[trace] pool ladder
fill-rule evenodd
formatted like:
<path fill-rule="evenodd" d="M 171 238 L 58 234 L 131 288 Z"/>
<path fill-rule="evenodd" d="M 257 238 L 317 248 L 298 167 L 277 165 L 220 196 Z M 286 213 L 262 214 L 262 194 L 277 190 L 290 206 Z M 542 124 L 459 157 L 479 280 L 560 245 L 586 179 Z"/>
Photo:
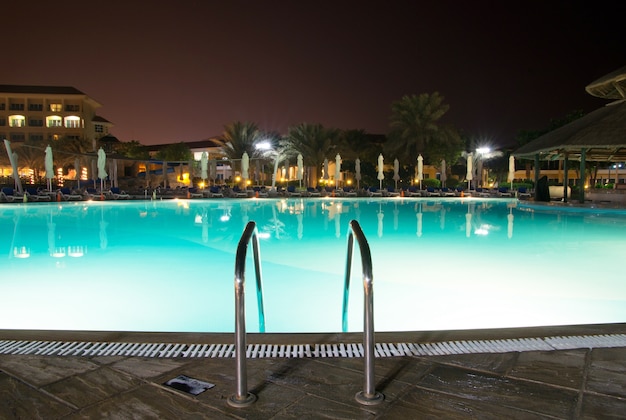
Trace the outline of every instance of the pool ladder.
<path fill-rule="evenodd" d="M 265 332 L 265 320 L 263 304 L 262 275 L 261 271 L 258 233 L 255 221 L 250 221 L 246 226 L 239 242 L 236 254 L 235 270 L 235 338 L 236 378 L 236 392 L 226 400 L 231 407 L 245 407 L 254 403 L 258 397 L 248 391 L 247 386 L 245 309 L 245 266 L 248 244 L 252 242 L 255 268 L 257 299 L 258 303 L 259 328 L 260 332 Z M 375 355 L 375 344 L 373 318 L 373 281 L 371 255 L 369 245 L 357 220 L 352 220 L 349 224 L 346 267 L 342 311 L 342 326 L 344 333 L 347 329 L 347 312 L 354 240 L 356 238 L 361 254 L 364 290 L 364 388 L 355 395 L 356 401 L 364 405 L 375 405 L 381 403 L 384 399 L 384 395 L 375 390 L 374 365 Z"/>

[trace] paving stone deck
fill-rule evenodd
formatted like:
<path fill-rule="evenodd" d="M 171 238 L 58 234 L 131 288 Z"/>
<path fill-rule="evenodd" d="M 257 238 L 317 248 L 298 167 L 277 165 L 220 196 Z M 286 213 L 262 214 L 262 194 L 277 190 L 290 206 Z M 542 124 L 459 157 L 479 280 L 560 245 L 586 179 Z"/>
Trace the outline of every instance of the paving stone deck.
<path fill-rule="evenodd" d="M 226 401 L 236 390 L 235 363 L 233 358 L 183 358 L 108 356 L 70 356 L 26 354 L 0 354 L 0 419 L 150 418 L 167 419 L 307 419 L 327 418 L 358 419 L 368 418 L 393 419 L 448 418 L 591 419 L 620 418 L 626 417 L 626 347 L 595 347 L 558 350 L 460 354 L 429 356 L 380 357 L 375 360 L 376 390 L 384 394 L 385 400 L 379 405 L 363 406 L 353 398 L 364 386 L 363 359 L 339 357 L 256 358 L 247 360 L 248 388 L 259 399 L 249 407 L 233 408 Z M 485 331 L 377 334 L 377 339 L 389 342 L 423 342 L 437 340 L 466 339 L 474 334 L 476 338 L 504 338 L 549 335 L 622 334 L 626 332 L 625 323 L 599 326 Z M 0 331 L 0 339 L 32 340 L 36 337 L 54 340 L 160 340 L 187 343 L 200 340 L 222 342 L 232 335 L 195 335 L 183 334 L 153 335 L 118 333 L 101 333 Z M 284 343 L 353 341 L 355 334 L 301 335 L 251 335 L 247 343 L 269 339 Z M 196 396 L 167 386 L 165 382 L 181 374 L 216 385 Z"/>

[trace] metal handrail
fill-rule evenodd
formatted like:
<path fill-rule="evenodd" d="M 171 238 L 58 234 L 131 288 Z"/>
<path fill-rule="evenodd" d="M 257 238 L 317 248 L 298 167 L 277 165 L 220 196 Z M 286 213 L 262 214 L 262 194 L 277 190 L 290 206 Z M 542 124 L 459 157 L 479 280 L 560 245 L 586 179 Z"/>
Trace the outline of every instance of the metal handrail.
<path fill-rule="evenodd" d="M 346 267 L 346 273 L 345 277 L 342 314 L 342 328 L 345 333 L 347 330 L 347 310 L 349 298 L 349 291 L 351 271 L 354 236 L 360 248 L 363 275 L 364 295 L 364 374 L 365 378 L 363 391 L 358 392 L 355 396 L 356 401 L 364 405 L 375 405 L 381 403 L 384 399 L 384 395 L 375 390 L 374 375 L 374 361 L 375 357 L 374 348 L 375 341 L 374 334 L 373 295 L 373 277 L 371 255 L 369 245 L 357 220 L 352 220 L 349 225 Z"/>
<path fill-rule="evenodd" d="M 265 331 L 265 321 L 263 303 L 262 278 L 261 272 L 259 242 L 257 229 L 255 221 L 250 221 L 246 226 L 239 242 L 236 253 L 235 272 L 234 284 L 235 288 L 235 346 L 236 368 L 236 393 L 227 399 L 228 404 L 234 407 L 247 407 L 256 401 L 257 396 L 247 391 L 246 348 L 245 305 L 245 265 L 248 245 L 252 240 L 255 268 L 257 296 L 260 333 Z"/>

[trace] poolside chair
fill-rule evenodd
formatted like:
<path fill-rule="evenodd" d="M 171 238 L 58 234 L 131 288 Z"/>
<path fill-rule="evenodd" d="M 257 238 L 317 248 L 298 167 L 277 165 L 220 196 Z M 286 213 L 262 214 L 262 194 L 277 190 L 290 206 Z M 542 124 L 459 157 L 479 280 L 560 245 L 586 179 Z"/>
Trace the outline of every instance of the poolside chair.
<path fill-rule="evenodd" d="M 422 195 L 422 193 L 418 188 L 414 186 L 410 186 L 407 190 L 405 194 L 405 197 L 421 197 Z"/>
<path fill-rule="evenodd" d="M 189 187 L 187 190 L 187 197 L 191 199 L 196 198 L 203 198 L 204 196 L 202 192 L 196 188 L 194 187 Z"/>
<path fill-rule="evenodd" d="M 387 187 L 383 192 L 383 196 L 391 197 L 395 197 L 400 196 L 400 192 L 395 190 L 395 188 L 393 187 Z"/>
<path fill-rule="evenodd" d="M 123 191 L 118 187 L 111 187 L 109 191 L 106 192 L 106 197 L 112 199 L 116 200 L 123 199 L 130 199 L 130 195 Z"/>
<path fill-rule="evenodd" d="M 17 193 L 13 188 L 7 187 L 3 187 L 1 191 L 0 192 L 0 199 L 2 199 L 2 201 L 9 202 L 14 202 L 23 201 L 24 199 L 23 195 Z"/>
<path fill-rule="evenodd" d="M 263 187 L 255 186 L 254 188 L 253 186 L 254 196 L 257 198 L 268 198 L 269 196 L 268 192 L 264 186 Z"/>
<path fill-rule="evenodd" d="M 355 197 L 357 196 L 357 192 L 351 187 L 343 187 L 342 191 L 343 196 L 350 197 Z"/>
<path fill-rule="evenodd" d="M 212 186 L 207 190 L 203 190 L 203 195 L 208 198 L 223 198 L 224 194 L 222 190 L 219 186 Z"/>
<path fill-rule="evenodd" d="M 61 199 L 65 201 L 76 201 L 83 200 L 83 195 L 72 192 L 69 187 L 61 187 L 57 192 L 58 195 L 60 195 Z"/>
<path fill-rule="evenodd" d="M 497 195 L 500 197 L 512 197 L 513 195 L 511 191 L 510 191 L 508 187 L 499 187 L 497 191 Z"/>
<path fill-rule="evenodd" d="M 455 196 L 460 197 L 471 197 L 471 192 L 469 191 L 464 191 L 466 190 L 462 187 L 458 187 L 454 190 Z"/>
<path fill-rule="evenodd" d="M 435 196 L 441 196 L 441 192 L 433 187 L 430 186 L 426 188 L 426 193 L 428 197 Z"/>
<path fill-rule="evenodd" d="M 312 197 L 319 197 L 321 196 L 321 192 L 317 189 L 312 187 L 307 187 L 306 194 L 307 196 Z"/>
<path fill-rule="evenodd" d="M 519 187 L 517 190 L 517 198 L 521 200 L 527 200 L 531 198 L 532 196 L 532 194 L 528 191 L 526 187 Z"/>
<path fill-rule="evenodd" d="M 382 191 L 380 190 L 376 187 L 371 187 L 367 189 L 367 195 L 371 197 L 382 197 Z"/>
<path fill-rule="evenodd" d="M 452 190 L 446 187 L 442 187 L 441 190 L 441 196 L 446 197 L 452 197 L 456 196 L 454 190 Z"/>
<path fill-rule="evenodd" d="M 285 193 L 287 197 L 300 197 L 301 195 L 301 193 L 295 189 L 295 186 L 288 186 Z"/>
<path fill-rule="evenodd" d="M 477 187 L 475 191 L 477 196 L 486 198 L 487 197 L 491 197 L 491 195 L 490 190 L 479 187 Z"/>
<path fill-rule="evenodd" d="M 45 194 L 41 192 L 35 188 L 27 188 L 25 192 L 23 193 L 27 195 L 27 200 L 30 201 L 51 201 L 52 197 L 48 194 Z"/>
<path fill-rule="evenodd" d="M 234 186 L 230 191 L 230 192 L 229 196 L 233 198 L 247 198 L 248 194 L 247 190 L 243 190 L 238 186 Z"/>

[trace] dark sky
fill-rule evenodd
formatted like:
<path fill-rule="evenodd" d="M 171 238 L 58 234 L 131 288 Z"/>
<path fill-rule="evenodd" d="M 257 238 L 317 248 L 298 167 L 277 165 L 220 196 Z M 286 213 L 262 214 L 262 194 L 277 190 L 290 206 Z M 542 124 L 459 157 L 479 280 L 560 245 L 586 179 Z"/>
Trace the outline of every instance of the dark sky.
<path fill-rule="evenodd" d="M 12 3 L 10 19 L 3 19 L 4 47 L 0 83 L 13 84 L 74 86 L 103 105 L 98 114 L 115 124 L 111 132 L 121 140 L 153 144 L 199 140 L 221 134 L 225 125 L 235 120 L 256 122 L 262 129 L 285 133 L 288 126 L 305 122 L 343 129 L 361 128 L 372 134 L 387 133 L 391 103 L 408 94 L 440 92 L 451 107 L 444 121 L 472 136 L 497 145 L 511 143 L 519 129 L 543 129 L 554 118 L 560 118 L 577 108 L 588 112 L 607 103 L 586 93 L 584 87 L 598 78 L 626 65 L 626 32 L 621 21 L 626 7 L 618 2 L 600 0 L 588 1 L 527 0 L 523 1 L 350 1 L 198 0 L 160 1 L 118 0 L 96 1 L 28 1 Z"/>

